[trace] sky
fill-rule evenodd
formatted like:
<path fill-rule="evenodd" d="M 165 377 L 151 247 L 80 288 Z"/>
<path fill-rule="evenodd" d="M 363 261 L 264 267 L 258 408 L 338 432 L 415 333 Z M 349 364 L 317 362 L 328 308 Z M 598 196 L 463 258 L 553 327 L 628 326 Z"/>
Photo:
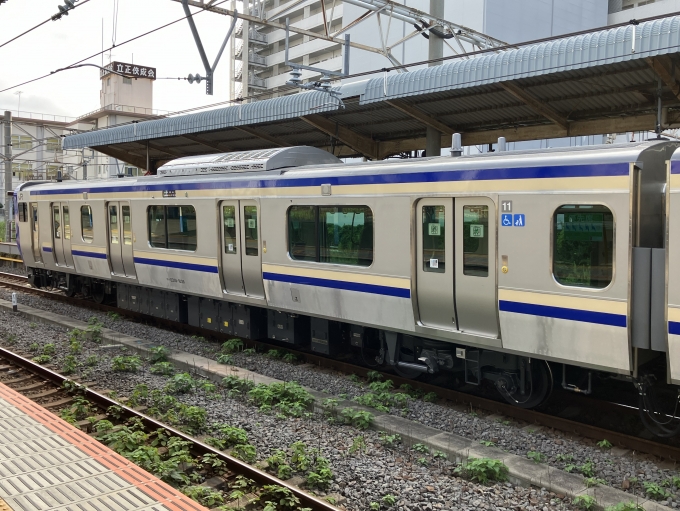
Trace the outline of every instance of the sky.
<path fill-rule="evenodd" d="M 103 35 L 104 48 L 110 48 L 114 35 L 114 0 L 90 0 L 59 20 L 50 22 L 0 49 L 0 90 L 54 71 L 101 51 Z M 61 72 L 47 78 L 0 93 L 0 111 L 17 110 L 19 98 L 14 92 L 21 91 L 21 111 L 76 117 L 99 108 L 99 93 L 101 86 L 98 68 L 87 67 Z M 112 50 L 111 60 L 156 67 L 158 77 L 187 77 L 188 73 L 206 75 L 186 19 L 173 25 Z M 205 95 L 205 83 L 191 85 L 185 80 L 155 80 L 153 109 L 176 111 L 228 100 L 228 55 L 226 49 L 216 70 L 213 96 Z M 117 29 L 115 33 L 116 46 L 135 36 L 185 16 L 181 3 L 171 0 L 118 0 Z M 8 0 L 0 6 L 0 45 L 24 31 L 47 19 L 57 12 L 60 0 Z M 212 64 L 233 18 L 209 12 L 202 12 L 194 17 L 209 60 Z M 102 65 L 101 55 L 86 61 Z M 109 62 L 109 52 L 104 56 L 104 64 Z"/>

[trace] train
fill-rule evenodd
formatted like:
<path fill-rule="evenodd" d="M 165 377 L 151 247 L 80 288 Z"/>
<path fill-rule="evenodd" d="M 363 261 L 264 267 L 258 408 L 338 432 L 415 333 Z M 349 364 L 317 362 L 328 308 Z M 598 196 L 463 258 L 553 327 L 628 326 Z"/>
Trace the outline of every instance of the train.
<path fill-rule="evenodd" d="M 345 163 L 326 151 L 306 146 L 183 157 L 166 163 L 152 176 L 89 181 L 24 182 L 12 192 L 18 244 L 32 286 L 50 286 L 133 311 L 247 339 L 264 339 L 331 357 L 355 356 L 370 367 L 389 368 L 406 379 L 433 374 L 472 387 L 485 384 L 514 406 L 533 408 L 545 403 L 555 386 L 588 395 L 602 378 L 630 382 L 647 426 L 660 437 L 678 433 L 677 421 L 652 398 L 654 388 L 670 389 L 672 411 L 680 386 L 680 210 L 680 142 L 653 139 L 645 142 L 465 155 L 453 150 L 451 156 Z"/>

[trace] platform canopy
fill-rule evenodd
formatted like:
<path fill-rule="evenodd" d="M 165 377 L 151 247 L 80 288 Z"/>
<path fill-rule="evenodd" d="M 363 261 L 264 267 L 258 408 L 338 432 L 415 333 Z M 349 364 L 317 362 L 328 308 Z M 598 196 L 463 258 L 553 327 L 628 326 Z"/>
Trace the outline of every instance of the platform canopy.
<path fill-rule="evenodd" d="M 494 143 L 500 135 L 514 141 L 651 130 L 656 129 L 659 94 L 662 108 L 661 122 L 664 129 L 680 127 L 680 16 L 673 16 L 542 41 L 444 61 L 443 65 L 399 73 L 395 71 L 339 87 L 341 101 L 324 92 L 304 92 L 187 115 L 175 116 L 71 135 L 64 139 L 64 149 L 90 148 L 141 167 L 153 170 L 167 161 L 183 156 L 299 145 L 317 146 L 340 156 L 363 156 L 373 160 L 424 148 L 427 126 L 442 132 L 442 146 L 449 146 L 453 132 L 461 133 L 464 145 Z"/>

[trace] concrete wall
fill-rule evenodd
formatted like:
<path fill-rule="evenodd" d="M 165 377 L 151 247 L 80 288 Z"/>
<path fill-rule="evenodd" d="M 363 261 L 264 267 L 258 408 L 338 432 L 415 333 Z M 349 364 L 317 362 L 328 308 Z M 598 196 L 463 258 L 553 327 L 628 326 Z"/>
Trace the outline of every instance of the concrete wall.
<path fill-rule="evenodd" d="M 638 2 L 634 2 L 635 8 L 628 9 L 613 13 L 608 15 L 608 24 L 612 24 L 625 23 L 632 19 L 641 19 L 654 16 L 669 14 L 680 11 L 680 0 L 656 0 L 654 3 L 641 6 L 638 6 Z"/>
<path fill-rule="evenodd" d="M 132 79 L 130 83 L 124 83 L 122 76 L 112 74 L 102 80 L 101 103 L 102 107 L 113 104 L 146 108 L 153 109 L 153 80 L 142 78 L 136 79 Z"/>

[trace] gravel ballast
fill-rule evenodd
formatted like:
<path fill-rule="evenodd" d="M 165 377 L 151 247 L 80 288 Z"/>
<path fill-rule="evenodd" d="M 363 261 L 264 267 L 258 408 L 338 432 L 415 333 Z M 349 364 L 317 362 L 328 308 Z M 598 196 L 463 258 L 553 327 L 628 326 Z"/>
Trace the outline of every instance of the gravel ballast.
<path fill-rule="evenodd" d="M 642 482 L 662 484 L 678 473 L 648 457 L 634 456 L 631 452 L 623 457 L 611 451 L 600 449 L 591 442 L 570 438 L 558 432 L 545 430 L 535 431 L 523 424 L 492 417 L 485 417 L 474 411 L 464 411 L 457 408 L 418 400 L 410 400 L 406 409 L 392 409 L 392 413 L 444 431 L 448 431 L 478 441 L 490 442 L 507 452 L 523 456 L 532 451 L 541 453 L 549 465 L 562 469 L 574 464 L 574 471 L 591 461 L 595 477 L 603 479 L 608 485 L 628 491 L 631 495 L 644 493 Z M 20 303 L 84 321 L 93 316 L 98 317 L 105 326 L 114 330 L 172 348 L 215 359 L 219 350 L 219 344 L 202 339 L 170 332 L 153 327 L 120 319 L 115 320 L 104 314 L 22 293 L 20 297 Z M 314 368 L 307 365 L 295 365 L 261 355 L 234 354 L 234 364 L 264 375 L 286 381 L 296 381 L 309 388 L 350 399 L 368 391 L 364 382 L 354 381 L 345 376 Z M 664 489 L 672 494 L 664 503 L 674 508 L 680 505 L 680 498 L 673 487 Z M 0 289 L 0 297 L 7 299 L 11 298 L 11 293 Z M 627 485 L 632 478 L 636 478 L 640 483 Z"/>

